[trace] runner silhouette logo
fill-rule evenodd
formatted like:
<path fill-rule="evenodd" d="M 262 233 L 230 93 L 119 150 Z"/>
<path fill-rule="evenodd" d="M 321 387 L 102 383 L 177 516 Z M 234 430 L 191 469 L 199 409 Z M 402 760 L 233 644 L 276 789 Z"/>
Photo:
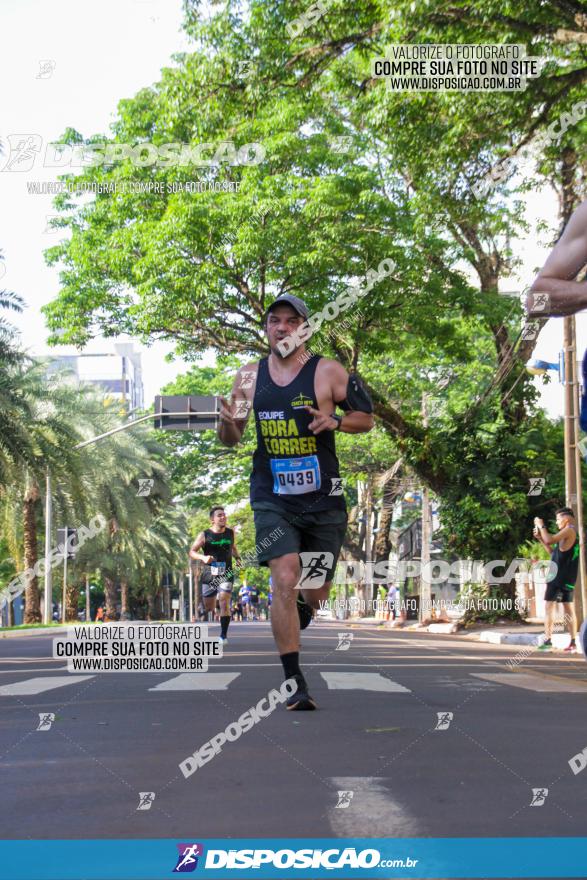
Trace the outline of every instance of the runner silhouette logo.
<path fill-rule="evenodd" d="M 334 559 L 334 554 L 330 552 L 304 551 L 299 554 L 302 567 L 300 579 L 296 587 L 298 589 L 318 589 L 325 585 L 328 574 L 332 567 Z"/>
<path fill-rule="evenodd" d="M 177 845 L 179 853 L 177 863 L 173 870 L 174 873 L 184 873 L 193 872 L 196 868 L 198 864 L 198 858 L 203 856 L 203 845 L 199 843 L 181 843 Z"/>
<path fill-rule="evenodd" d="M 540 806 L 544 805 L 547 796 L 549 791 L 547 788 L 532 788 L 532 800 L 529 806 Z"/>

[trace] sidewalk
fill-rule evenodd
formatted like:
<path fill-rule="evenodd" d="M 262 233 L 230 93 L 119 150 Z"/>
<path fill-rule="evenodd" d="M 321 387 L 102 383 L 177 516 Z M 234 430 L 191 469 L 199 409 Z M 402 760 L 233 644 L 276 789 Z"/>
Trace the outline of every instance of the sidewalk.
<path fill-rule="evenodd" d="M 387 621 L 372 617 L 370 618 L 350 618 L 344 621 L 333 621 L 344 625 L 377 627 L 389 632 L 397 631 L 410 632 L 416 632 L 420 634 L 446 634 L 455 635 L 463 639 L 484 642 L 492 644 L 517 645 L 537 645 L 541 643 L 544 632 L 544 621 L 530 618 L 527 623 L 518 625 L 512 624 L 495 625 L 490 628 L 483 624 L 478 624 L 468 629 L 459 628 L 457 622 L 439 623 L 423 625 L 413 621 L 406 621 L 403 626 L 393 626 Z M 552 637 L 553 648 L 564 649 L 569 644 L 569 635 L 565 632 L 555 632 Z M 577 651 L 581 653 L 580 645 L 577 641 Z"/>
<path fill-rule="evenodd" d="M 388 621 L 373 617 L 361 618 L 352 618 L 342 621 L 335 618 L 322 617 L 323 622 L 336 623 L 342 626 L 378 628 L 387 632 L 399 631 L 416 632 L 420 634 L 451 634 L 463 639 L 501 645 L 539 645 L 544 631 L 544 622 L 532 619 L 525 624 L 517 625 L 498 625 L 488 629 L 481 624 L 467 629 L 459 629 L 455 622 L 422 625 L 416 622 L 407 622 L 402 626 L 394 626 Z M 13 630 L 0 630 L 0 638 L 11 638 L 29 636 L 38 636 L 49 633 L 57 633 L 63 631 L 68 626 L 57 625 L 53 627 Z M 568 633 L 553 633 L 552 640 L 554 649 L 563 649 L 568 645 L 569 639 Z M 579 643 L 577 642 L 577 653 L 582 653 Z"/>

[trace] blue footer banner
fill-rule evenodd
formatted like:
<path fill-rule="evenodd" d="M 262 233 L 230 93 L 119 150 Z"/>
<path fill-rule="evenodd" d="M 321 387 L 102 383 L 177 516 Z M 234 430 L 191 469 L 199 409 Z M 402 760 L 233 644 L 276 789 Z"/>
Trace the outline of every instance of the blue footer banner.
<path fill-rule="evenodd" d="M 221 880 L 232 877 L 313 880 L 317 878 L 437 878 L 447 880 L 458 878 L 584 878 L 587 874 L 587 837 L 535 838 L 456 838 L 428 839 L 394 838 L 316 839 L 238 839 L 176 840 L 170 839 L 20 840 L 0 841 L 0 880 L 158 880 L 184 874 Z"/>

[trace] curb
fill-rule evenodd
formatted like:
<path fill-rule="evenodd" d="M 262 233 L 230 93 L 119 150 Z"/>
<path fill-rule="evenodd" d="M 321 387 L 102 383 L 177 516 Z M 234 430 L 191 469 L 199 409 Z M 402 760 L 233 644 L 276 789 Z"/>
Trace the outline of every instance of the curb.
<path fill-rule="evenodd" d="M 60 632 L 68 628 L 65 626 L 60 626 L 56 627 L 49 627 L 41 629 L 31 629 L 7 631 L 0 631 L 0 638 L 32 637 L 36 637 L 50 633 L 56 632 L 54 633 Z"/>
<path fill-rule="evenodd" d="M 542 633 L 537 634 L 531 633 L 501 633 L 490 631 L 483 631 L 479 633 L 479 641 L 493 644 L 516 645 L 537 646 L 543 642 Z M 567 633 L 554 633 L 552 637 L 552 644 L 555 649 L 564 649 L 569 643 L 569 637 Z M 577 641 L 577 653 L 582 653 L 580 643 Z"/>

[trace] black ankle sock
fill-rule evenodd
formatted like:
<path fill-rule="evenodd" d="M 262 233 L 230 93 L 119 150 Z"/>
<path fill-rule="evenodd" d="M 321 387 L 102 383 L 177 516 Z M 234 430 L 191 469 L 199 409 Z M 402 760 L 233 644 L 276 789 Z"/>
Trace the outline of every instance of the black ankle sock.
<path fill-rule="evenodd" d="M 297 675 L 302 675 L 299 665 L 299 652 L 292 652 L 280 655 L 280 657 L 284 671 L 286 680 Z"/>
<path fill-rule="evenodd" d="M 223 616 L 220 618 L 221 628 L 221 637 L 226 639 L 229 624 L 231 619 L 230 616 Z"/>

